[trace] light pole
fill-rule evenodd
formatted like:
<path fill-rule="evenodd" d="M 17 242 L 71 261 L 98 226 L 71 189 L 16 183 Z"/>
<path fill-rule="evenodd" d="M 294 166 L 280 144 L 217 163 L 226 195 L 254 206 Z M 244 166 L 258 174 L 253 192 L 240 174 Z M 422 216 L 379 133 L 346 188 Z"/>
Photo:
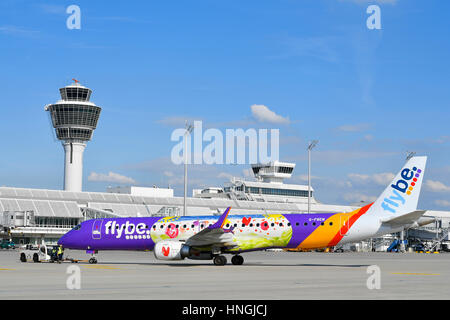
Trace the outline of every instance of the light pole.
<path fill-rule="evenodd" d="M 311 201 L 311 150 L 316 146 L 319 141 L 318 140 L 315 140 L 311 141 L 308 147 L 308 214 L 310 213 Z"/>
<path fill-rule="evenodd" d="M 406 152 L 407 154 L 406 161 L 410 160 L 410 159 L 416 155 L 416 152 L 412 152 L 408 151 Z"/>
<path fill-rule="evenodd" d="M 187 210 L 187 205 L 186 201 L 187 193 L 187 163 L 188 161 L 187 156 L 188 152 L 187 147 L 187 138 L 192 131 L 194 127 L 194 126 L 190 124 L 186 121 L 185 127 L 186 129 L 184 136 L 184 201 L 183 212 L 183 216 L 186 216 Z"/>

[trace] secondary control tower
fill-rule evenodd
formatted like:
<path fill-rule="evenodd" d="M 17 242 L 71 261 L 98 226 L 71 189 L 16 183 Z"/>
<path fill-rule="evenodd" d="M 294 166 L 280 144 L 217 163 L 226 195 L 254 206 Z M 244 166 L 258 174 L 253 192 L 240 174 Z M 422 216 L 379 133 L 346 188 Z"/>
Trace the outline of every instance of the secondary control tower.
<path fill-rule="evenodd" d="M 45 106 L 45 111 L 50 111 L 53 126 L 55 130 L 57 138 L 61 141 L 64 148 L 65 154 L 64 185 L 64 190 L 77 192 L 82 191 L 83 154 L 87 141 L 91 140 L 94 130 L 96 129 L 98 120 L 102 109 L 89 101 L 91 96 L 92 90 L 81 85 L 78 80 L 73 79 L 74 83 L 63 88 L 60 88 L 61 100 L 53 104 Z"/>

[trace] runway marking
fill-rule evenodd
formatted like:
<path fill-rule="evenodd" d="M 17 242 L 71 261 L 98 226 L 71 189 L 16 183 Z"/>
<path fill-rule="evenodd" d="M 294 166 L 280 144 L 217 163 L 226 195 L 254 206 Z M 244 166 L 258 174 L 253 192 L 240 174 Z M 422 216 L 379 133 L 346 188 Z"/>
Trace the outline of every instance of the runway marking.
<path fill-rule="evenodd" d="M 16 270 L 14 269 L 4 268 L 0 268 L 0 270 Z"/>
<path fill-rule="evenodd" d="M 393 273 L 391 274 L 402 275 L 440 275 L 440 274 L 424 273 Z"/>
<path fill-rule="evenodd" d="M 98 265 L 100 266 L 84 266 L 82 267 L 88 268 L 99 269 L 114 270 L 120 269 L 120 268 L 108 266 L 102 266 Z"/>

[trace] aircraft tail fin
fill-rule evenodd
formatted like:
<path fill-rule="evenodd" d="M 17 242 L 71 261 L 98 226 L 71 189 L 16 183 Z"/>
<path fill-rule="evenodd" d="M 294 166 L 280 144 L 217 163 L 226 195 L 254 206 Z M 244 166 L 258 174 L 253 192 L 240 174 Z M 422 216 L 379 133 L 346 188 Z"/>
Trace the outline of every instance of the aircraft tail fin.
<path fill-rule="evenodd" d="M 379 197 L 370 208 L 367 214 L 373 214 L 378 215 L 383 218 L 387 217 L 392 218 L 398 217 L 412 212 L 417 211 L 417 207 L 423 179 L 427 158 L 426 156 L 419 156 L 410 158 Z"/>

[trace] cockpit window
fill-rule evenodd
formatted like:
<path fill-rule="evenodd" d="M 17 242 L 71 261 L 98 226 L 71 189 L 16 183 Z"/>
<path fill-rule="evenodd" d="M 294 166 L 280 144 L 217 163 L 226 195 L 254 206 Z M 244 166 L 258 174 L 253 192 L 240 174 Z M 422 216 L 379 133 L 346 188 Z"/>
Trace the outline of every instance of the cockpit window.
<path fill-rule="evenodd" d="M 81 224 L 80 224 L 76 226 L 71 230 L 80 230 L 81 228 Z"/>

